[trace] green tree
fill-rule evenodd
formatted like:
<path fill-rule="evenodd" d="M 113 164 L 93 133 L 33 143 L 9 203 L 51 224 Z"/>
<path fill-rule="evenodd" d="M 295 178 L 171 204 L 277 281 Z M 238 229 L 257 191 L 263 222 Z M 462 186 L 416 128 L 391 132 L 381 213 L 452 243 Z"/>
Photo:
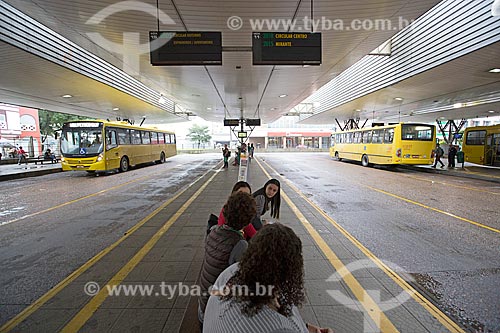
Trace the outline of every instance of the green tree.
<path fill-rule="evenodd" d="M 212 138 L 210 134 L 208 133 L 209 129 L 208 126 L 202 126 L 195 124 L 189 129 L 187 136 L 188 137 L 189 137 L 191 141 L 196 142 L 197 142 L 198 148 L 199 149 L 200 148 L 200 144 L 204 143 L 208 143 L 211 139 Z"/>
<path fill-rule="evenodd" d="M 39 117 L 39 122 L 41 137 L 42 145 L 46 140 L 48 135 L 55 136 L 56 132 L 62 129 L 63 123 L 75 120 L 88 119 L 92 118 L 68 114 L 50 111 L 49 110 L 39 109 L 38 115 Z"/>

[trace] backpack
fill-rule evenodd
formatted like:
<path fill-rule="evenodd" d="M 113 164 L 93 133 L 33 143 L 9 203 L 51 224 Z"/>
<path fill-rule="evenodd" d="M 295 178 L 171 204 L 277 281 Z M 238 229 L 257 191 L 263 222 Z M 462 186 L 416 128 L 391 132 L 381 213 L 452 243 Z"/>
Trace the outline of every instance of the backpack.
<path fill-rule="evenodd" d="M 214 227 L 218 225 L 218 217 L 216 215 L 212 214 L 210 214 L 209 219 L 207 223 L 207 229 L 206 234 L 208 235 L 212 229 Z"/>
<path fill-rule="evenodd" d="M 440 147 L 439 146 L 436 150 L 436 155 L 440 157 L 444 155 L 444 150 Z"/>

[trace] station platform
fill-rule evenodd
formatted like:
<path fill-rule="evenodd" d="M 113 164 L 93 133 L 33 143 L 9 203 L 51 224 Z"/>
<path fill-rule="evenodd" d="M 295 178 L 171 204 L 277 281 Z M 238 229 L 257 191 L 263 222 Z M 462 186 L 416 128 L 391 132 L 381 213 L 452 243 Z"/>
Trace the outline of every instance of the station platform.
<path fill-rule="evenodd" d="M 33 162 L 26 164 L 24 163 L 20 165 L 16 163 L 0 164 L 0 181 L 4 181 L 9 180 L 30 177 L 34 177 L 58 172 L 62 172 L 61 166 L 60 162 L 56 163 L 51 163 L 46 161 L 42 164 L 36 164 Z"/>
<path fill-rule="evenodd" d="M 132 228 L 118 241 L 95 256 L 1 328 L 1 332 L 51 332 L 55 331 L 70 332 L 193 332 L 197 332 L 197 292 L 196 283 L 203 259 L 206 225 L 210 213 L 218 214 L 238 176 L 238 168 L 221 169 L 220 162 L 216 167 L 179 192 Z M 462 328 L 413 288 L 411 279 L 399 268 L 387 265 L 381 261 L 291 184 L 282 180 L 282 202 L 279 222 L 291 227 L 302 240 L 305 269 L 306 302 L 300 310 L 305 321 L 323 327 L 331 327 L 336 333 L 351 332 L 463 332 Z M 260 158 L 249 163 L 247 180 L 255 191 L 270 178 L 281 178 Z"/>

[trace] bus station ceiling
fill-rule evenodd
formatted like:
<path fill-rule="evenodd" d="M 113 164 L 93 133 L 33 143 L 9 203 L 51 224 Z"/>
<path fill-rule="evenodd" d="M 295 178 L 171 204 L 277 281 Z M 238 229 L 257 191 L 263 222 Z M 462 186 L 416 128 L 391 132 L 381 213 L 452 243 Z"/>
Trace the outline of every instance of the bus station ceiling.
<path fill-rule="evenodd" d="M 29 52 L 29 47 L 20 48 L 2 38 L 0 43 L 1 71 L 0 102 L 100 118 L 129 118 L 138 122 L 145 116 L 148 123 L 170 123 L 185 120 L 187 115 L 196 115 L 208 121 L 222 122 L 224 118 L 261 118 L 264 124 L 278 119 L 395 34 L 395 30 L 322 30 L 322 64 L 318 66 L 252 66 L 252 34 L 251 19 L 299 20 L 305 17 L 323 17 L 351 22 L 357 19 L 389 19 L 393 22 L 401 17 L 409 21 L 416 19 L 440 2 L 436 0 L 318 0 L 314 1 L 266 0 L 245 1 L 229 0 L 208 1 L 194 0 L 158 0 L 134 1 L 98 0 L 0 0 L 32 18 L 53 31 L 127 74 L 145 87 L 150 97 L 135 95 L 72 69 Z M 493 68 L 500 68 L 500 43 L 497 42 L 379 90 L 370 93 L 339 106 L 308 117 L 302 122 L 314 124 L 330 124 L 350 118 L 373 119 L 383 122 L 411 121 L 416 122 L 433 122 L 437 119 L 456 119 L 500 115 L 500 74 L 487 72 Z M 124 59 L 133 59 L 138 52 L 122 44 L 125 35 L 137 37 L 136 44 L 148 45 L 148 31 L 157 31 L 158 24 L 161 31 L 222 31 L 223 66 L 151 66 L 148 51 L 139 55 L 137 66 L 124 66 Z M 150 98 L 160 94 L 172 102 L 168 108 Z M 233 25 L 235 15 L 242 19 L 242 27 L 236 30 Z M 70 63 L 72 55 L 61 50 L 61 58 Z M 107 43 L 96 41 L 95 35 L 99 34 Z M 393 99 L 403 96 L 402 101 Z M 67 93 L 73 97 L 63 98 Z M 159 12 L 161 21 L 156 20 Z"/>

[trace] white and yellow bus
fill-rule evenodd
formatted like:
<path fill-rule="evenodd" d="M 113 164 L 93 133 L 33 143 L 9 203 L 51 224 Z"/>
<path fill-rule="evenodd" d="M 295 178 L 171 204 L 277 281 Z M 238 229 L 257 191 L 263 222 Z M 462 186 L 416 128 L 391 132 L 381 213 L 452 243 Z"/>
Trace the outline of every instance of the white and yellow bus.
<path fill-rule="evenodd" d="M 465 129 L 463 136 L 462 150 L 465 155 L 465 161 L 477 164 L 496 166 L 500 166 L 500 125 L 495 125 L 491 126 L 484 126 L 470 127 Z"/>
<path fill-rule="evenodd" d="M 113 170 L 118 170 L 124 172 L 128 170 L 130 166 L 152 162 L 164 163 L 166 158 L 176 155 L 176 138 L 174 133 L 157 129 L 134 126 L 124 121 L 87 120 L 89 121 L 80 121 L 68 122 L 63 125 L 60 141 L 62 171 L 74 171 L 101 172 Z"/>
<path fill-rule="evenodd" d="M 435 147 L 436 139 L 435 125 L 423 124 L 407 124 L 401 123 L 391 125 L 337 132 L 332 134 L 332 145 L 330 148 L 330 156 L 340 160 L 345 159 L 357 161 L 361 161 L 363 166 L 369 166 L 370 164 L 391 165 L 403 164 L 420 165 L 433 164 L 433 151 Z"/>

